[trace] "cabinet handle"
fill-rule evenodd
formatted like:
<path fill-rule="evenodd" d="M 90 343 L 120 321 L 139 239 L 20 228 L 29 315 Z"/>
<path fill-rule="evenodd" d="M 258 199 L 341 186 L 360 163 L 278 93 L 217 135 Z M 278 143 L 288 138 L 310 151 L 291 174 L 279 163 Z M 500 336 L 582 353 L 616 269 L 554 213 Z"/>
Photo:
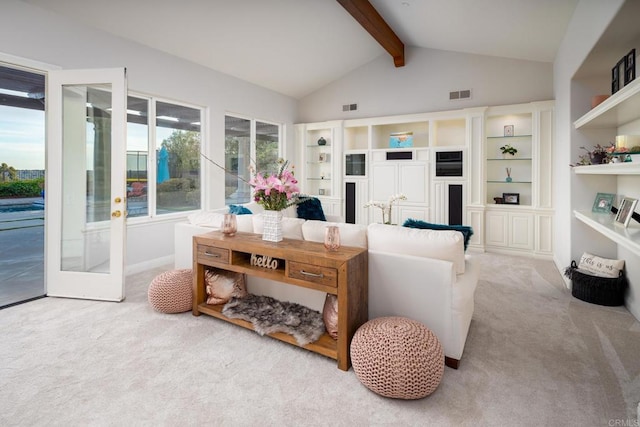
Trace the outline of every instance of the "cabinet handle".
<path fill-rule="evenodd" d="M 220 256 L 220 255 L 215 253 L 211 253 L 207 251 L 206 252 L 205 250 L 204 255 L 212 257 L 216 257 L 219 258 Z"/>
<path fill-rule="evenodd" d="M 300 270 L 300 273 L 303 275 L 318 278 L 322 278 L 325 276 L 321 273 L 319 274 L 307 272 L 303 270 Z"/>

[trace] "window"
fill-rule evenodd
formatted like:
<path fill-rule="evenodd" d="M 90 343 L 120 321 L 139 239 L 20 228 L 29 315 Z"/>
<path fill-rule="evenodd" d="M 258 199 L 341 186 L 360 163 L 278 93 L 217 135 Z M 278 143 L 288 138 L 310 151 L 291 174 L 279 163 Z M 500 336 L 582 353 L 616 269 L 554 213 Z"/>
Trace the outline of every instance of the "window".
<path fill-rule="evenodd" d="M 129 217 L 152 216 L 199 209 L 201 205 L 201 195 L 200 186 L 201 178 L 200 163 L 201 127 L 201 109 L 160 101 L 153 98 L 148 99 L 128 96 L 127 143 L 127 208 Z M 154 195 L 155 206 L 150 206 L 148 195 L 152 191 Z M 151 165 L 155 158 L 155 165 Z"/>
<path fill-rule="evenodd" d="M 225 204 L 247 203 L 251 199 L 251 187 L 246 183 L 250 180 L 249 166 L 254 163 L 257 170 L 263 173 L 276 173 L 278 166 L 278 161 L 280 150 L 280 141 L 281 125 L 226 115 L 225 120 L 225 167 L 228 172 L 225 177 Z"/>

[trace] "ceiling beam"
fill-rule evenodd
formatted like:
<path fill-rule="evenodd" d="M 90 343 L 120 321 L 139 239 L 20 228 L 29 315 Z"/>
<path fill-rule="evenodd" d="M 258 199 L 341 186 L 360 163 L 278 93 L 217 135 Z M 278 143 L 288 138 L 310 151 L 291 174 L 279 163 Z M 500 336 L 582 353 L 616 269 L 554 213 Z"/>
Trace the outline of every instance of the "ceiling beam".
<path fill-rule="evenodd" d="M 396 67 L 401 67 L 405 65 L 404 44 L 373 6 L 368 0 L 337 0 L 364 28 L 393 58 Z"/>

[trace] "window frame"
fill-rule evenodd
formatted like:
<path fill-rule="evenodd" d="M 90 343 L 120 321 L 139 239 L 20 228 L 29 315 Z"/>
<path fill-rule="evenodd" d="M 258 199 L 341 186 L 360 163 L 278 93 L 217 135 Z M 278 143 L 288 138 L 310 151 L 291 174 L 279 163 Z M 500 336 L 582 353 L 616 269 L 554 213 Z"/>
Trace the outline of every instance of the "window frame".
<path fill-rule="evenodd" d="M 182 218 L 192 213 L 203 210 L 207 200 L 205 196 L 205 178 L 207 166 L 200 155 L 199 176 L 200 208 L 196 209 L 161 214 L 157 214 L 157 151 L 160 147 L 157 142 L 157 129 L 156 103 L 159 102 L 200 110 L 200 153 L 207 154 L 205 148 L 209 129 L 207 121 L 208 113 L 208 107 L 191 103 L 185 102 L 150 94 L 133 91 L 128 91 L 126 96 L 146 100 L 148 107 L 147 141 L 148 145 L 147 166 L 147 215 L 126 218 L 128 224 L 138 224 L 160 222 Z"/>

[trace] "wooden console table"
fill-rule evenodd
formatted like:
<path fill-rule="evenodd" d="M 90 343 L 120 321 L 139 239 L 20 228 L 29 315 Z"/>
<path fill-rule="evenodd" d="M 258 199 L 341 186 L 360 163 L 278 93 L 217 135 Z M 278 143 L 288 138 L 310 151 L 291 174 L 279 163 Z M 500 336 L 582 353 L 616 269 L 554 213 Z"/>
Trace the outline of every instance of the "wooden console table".
<path fill-rule="evenodd" d="M 287 239 L 277 243 L 263 241 L 260 234 L 238 233 L 231 238 L 217 231 L 193 237 L 193 269 L 194 273 L 193 296 L 193 315 L 207 314 L 252 330 L 254 326 L 249 322 L 239 319 L 228 318 L 221 313 L 224 304 L 216 305 L 206 304 L 206 295 L 204 282 L 204 271 L 206 266 L 243 273 L 247 275 L 265 278 L 291 285 L 299 286 L 337 295 L 338 299 L 338 337 L 337 341 L 330 337 L 326 332 L 315 342 L 307 344 L 304 348 L 337 360 L 338 367 L 343 370 L 349 370 L 350 364 L 349 348 L 354 332 L 368 320 L 368 253 L 366 249 L 351 247 L 340 247 L 338 251 L 332 252 L 327 251 L 322 243 Z M 254 266 L 250 264 L 251 254 L 266 256 L 279 260 L 277 270 Z M 294 337 L 288 334 L 278 332 L 269 335 L 274 338 L 298 346 Z"/>

